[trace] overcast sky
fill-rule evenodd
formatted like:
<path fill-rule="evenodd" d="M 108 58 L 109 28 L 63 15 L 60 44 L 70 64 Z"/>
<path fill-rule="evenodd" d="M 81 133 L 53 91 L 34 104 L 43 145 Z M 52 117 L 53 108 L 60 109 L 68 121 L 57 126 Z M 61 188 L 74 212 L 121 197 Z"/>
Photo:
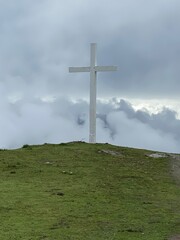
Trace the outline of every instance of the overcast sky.
<path fill-rule="evenodd" d="M 25 135 L 17 145 L 28 143 L 38 143 L 46 140 L 41 136 L 34 136 L 30 141 L 26 129 L 21 126 L 30 124 L 31 134 L 35 126 L 30 119 L 37 111 L 44 111 L 51 119 L 57 107 L 61 109 L 64 102 L 68 103 L 66 110 L 73 105 L 74 116 L 88 115 L 87 110 L 74 103 L 77 98 L 80 102 L 89 98 L 89 75 L 85 73 L 68 74 L 68 66 L 89 66 L 89 43 L 94 42 L 98 43 L 98 65 L 118 65 L 118 72 L 98 74 L 98 97 L 105 100 L 112 98 L 116 99 L 125 99 L 126 109 L 123 116 L 113 112 L 115 108 L 112 102 L 103 102 L 103 106 L 101 114 L 105 114 L 110 122 L 116 121 L 118 125 L 123 123 L 124 116 L 133 124 L 132 118 L 128 114 L 129 105 L 136 114 L 137 109 L 131 103 L 137 99 L 142 107 L 146 107 L 145 103 L 156 98 L 156 103 L 151 105 L 151 109 L 156 109 L 157 103 L 163 103 L 166 108 L 159 111 L 166 116 L 174 116 L 174 124 L 173 129 L 169 125 L 158 130 L 162 133 L 167 131 L 172 137 L 166 139 L 166 144 L 175 142 L 172 148 L 168 150 L 178 151 L 180 140 L 177 127 L 179 123 L 176 112 L 171 115 L 170 112 L 176 110 L 179 115 L 178 108 L 180 82 L 179 78 L 180 74 L 180 0 L 153 0 L 149 1 L 139 0 L 113 0 L 109 1 L 101 0 L 65 0 L 0 0 L 0 94 L 1 120 L 0 124 L 1 136 L 1 147 L 17 147 L 12 143 L 11 132 L 14 128 L 14 139 L 21 133 Z M 75 124 L 71 118 L 67 118 L 74 130 L 67 140 L 85 138 L 88 130 L 87 120 L 80 126 L 84 128 L 82 135 L 78 135 L 79 131 L 73 124 Z M 157 148 L 149 143 L 143 146 L 143 139 L 139 139 L 136 147 Z M 148 120 L 144 123 L 152 135 L 156 128 Z M 54 98 L 54 103 L 50 106 L 38 100 L 48 98 Z M 115 144 L 135 145 L 129 140 L 123 142 L 113 140 Z M 102 142 L 108 139 L 101 130 L 99 134 Z M 171 101 L 176 103 L 174 108 L 167 110 Z M 120 139 L 121 131 L 119 126 L 116 134 Z M 158 122 L 161 126 L 162 115 L 158 115 Z M 104 112 L 107 106 L 111 106 L 108 114 Z M 59 116 L 65 111 L 63 105 L 63 110 L 59 112 Z M 138 125 L 134 134 L 134 139 L 138 130 Z M 62 130 L 63 121 L 58 127 Z M 142 123 L 135 115 L 134 119 Z M 167 148 L 158 146 L 159 150 Z M 24 109 L 26 109 L 25 117 L 23 117 Z M 51 137 L 51 142 L 55 141 L 55 138 Z M 103 118 L 99 118 L 105 125 Z M 149 113 L 146 108 L 143 112 Z M 154 123 L 157 118 L 153 118 Z M 56 141 L 58 142 L 58 135 Z"/>

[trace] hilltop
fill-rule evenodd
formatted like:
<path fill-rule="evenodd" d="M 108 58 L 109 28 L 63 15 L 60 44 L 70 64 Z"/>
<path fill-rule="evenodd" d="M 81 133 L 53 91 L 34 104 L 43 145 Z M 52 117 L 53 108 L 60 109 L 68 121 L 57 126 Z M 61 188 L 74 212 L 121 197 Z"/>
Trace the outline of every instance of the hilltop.
<path fill-rule="evenodd" d="M 177 159 L 179 155 L 162 154 L 160 157 L 151 157 L 152 151 L 113 146 L 108 144 L 90 144 L 79 142 L 73 142 L 64 144 L 46 144 L 39 146 L 32 146 L 24 145 L 23 148 L 15 150 L 0 150 L 0 174 L 1 178 L 0 185 L 0 214 L 1 218 L 0 233 L 0 239 L 5 240 L 11 239 L 16 240 L 22 239 L 25 240 L 67 240 L 137 240 L 168 240 L 172 236 L 180 233 L 179 229 L 180 225 L 179 219 L 180 205 L 179 197 L 180 191 L 178 183 Z M 177 176 L 173 179 L 173 173 Z"/>

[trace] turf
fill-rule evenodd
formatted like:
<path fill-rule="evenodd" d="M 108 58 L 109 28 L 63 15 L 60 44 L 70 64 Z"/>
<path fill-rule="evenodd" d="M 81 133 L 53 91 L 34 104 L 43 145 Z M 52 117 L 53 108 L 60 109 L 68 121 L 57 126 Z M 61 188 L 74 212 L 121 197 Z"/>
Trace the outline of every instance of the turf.
<path fill-rule="evenodd" d="M 31 146 L 25 145 L 23 148 L 15 150 L 0 150 L 0 239 L 5 240 L 60 240 L 137 240 L 166 240 L 172 235 L 180 232 L 179 217 L 180 205 L 179 200 L 180 194 L 180 190 L 171 176 L 170 165 L 170 160 L 168 157 L 160 158 L 154 158 L 148 157 L 149 151 L 128 148 L 118 147 L 106 144 L 90 144 L 78 142 L 54 145 L 50 144 L 45 144 L 41 146 Z"/>

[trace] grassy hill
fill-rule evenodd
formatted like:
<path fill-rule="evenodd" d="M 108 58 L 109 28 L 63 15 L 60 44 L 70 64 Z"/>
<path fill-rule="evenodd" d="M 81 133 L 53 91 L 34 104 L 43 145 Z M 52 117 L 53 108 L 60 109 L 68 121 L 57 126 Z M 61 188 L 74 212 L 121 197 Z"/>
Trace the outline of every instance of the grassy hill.
<path fill-rule="evenodd" d="M 170 157 L 156 158 L 149 157 L 150 151 L 118 147 L 106 144 L 98 144 L 92 145 L 86 143 L 76 142 L 72 143 L 55 145 L 45 144 L 41 146 L 31 146 L 25 145 L 22 149 L 12 150 L 0 150 L 0 239 L 5 240 L 60 240 L 105 240 L 165 240 L 179 232 L 180 190 L 171 175 L 170 164 Z"/>

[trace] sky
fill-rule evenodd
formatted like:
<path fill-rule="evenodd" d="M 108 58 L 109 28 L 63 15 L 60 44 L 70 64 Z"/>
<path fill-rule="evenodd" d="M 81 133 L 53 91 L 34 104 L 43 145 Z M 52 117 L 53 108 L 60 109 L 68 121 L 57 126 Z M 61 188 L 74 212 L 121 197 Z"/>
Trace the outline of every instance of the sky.
<path fill-rule="evenodd" d="M 179 96 L 180 82 L 179 78 L 180 72 L 180 13 L 180 2 L 176 0 L 153 0 L 149 1 L 139 0 L 113 0 L 109 1 L 101 0 L 97 1 L 93 0 L 52 0 L 0 0 L 0 108 L 1 112 L 0 119 L 0 148 L 18 148 L 25 144 L 41 144 L 45 142 L 56 143 L 70 141 L 88 141 L 89 73 L 77 73 L 73 74 L 68 72 L 68 66 L 89 66 L 90 43 L 97 42 L 97 59 L 98 65 L 118 65 L 118 72 L 99 73 L 97 84 L 97 142 L 107 142 L 111 144 L 170 152 L 180 152 L 180 109 Z"/>

